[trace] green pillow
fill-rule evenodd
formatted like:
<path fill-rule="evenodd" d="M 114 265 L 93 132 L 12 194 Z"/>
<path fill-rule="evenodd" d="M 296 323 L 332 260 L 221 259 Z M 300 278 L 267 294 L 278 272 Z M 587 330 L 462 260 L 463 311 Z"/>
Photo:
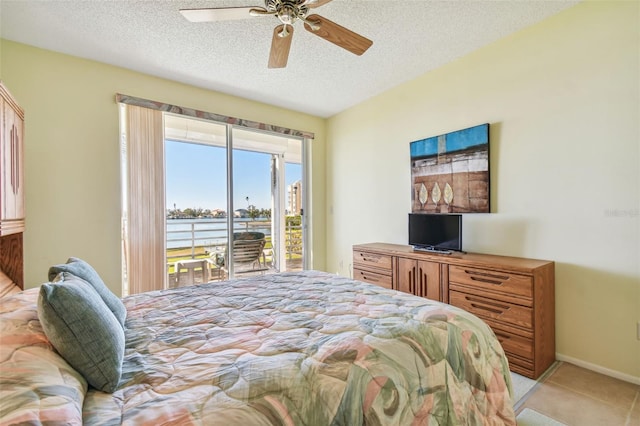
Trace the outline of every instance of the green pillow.
<path fill-rule="evenodd" d="M 94 387 L 105 392 L 112 392 L 116 389 L 121 376 L 125 344 L 124 330 L 114 315 L 105 304 L 100 296 L 88 282 L 65 272 L 62 282 L 43 284 L 40 289 L 38 301 L 38 315 L 46 336 L 60 355 Z"/>
<path fill-rule="evenodd" d="M 121 300 L 116 295 L 111 292 L 99 275 L 91 265 L 82 259 L 71 257 L 66 264 L 55 265 L 51 267 L 48 272 L 48 280 L 51 281 L 61 272 L 67 272 L 76 276 L 89 283 L 95 289 L 109 309 L 111 310 L 121 325 L 124 327 L 126 316 L 126 309 Z"/>

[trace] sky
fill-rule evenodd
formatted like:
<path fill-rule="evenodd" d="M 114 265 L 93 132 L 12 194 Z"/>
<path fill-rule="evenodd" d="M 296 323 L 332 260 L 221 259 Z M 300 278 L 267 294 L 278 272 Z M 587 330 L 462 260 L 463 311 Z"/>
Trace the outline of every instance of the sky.
<path fill-rule="evenodd" d="M 166 201 L 168 209 L 177 208 L 183 210 L 187 208 L 217 209 L 226 210 L 226 150 L 218 147 L 189 143 L 166 140 Z M 247 208 L 249 204 L 259 209 L 270 208 L 270 154 L 234 150 L 234 209 Z M 301 179 L 301 164 L 287 164 L 285 170 L 286 186 Z M 249 203 L 245 198 L 249 196 Z"/>

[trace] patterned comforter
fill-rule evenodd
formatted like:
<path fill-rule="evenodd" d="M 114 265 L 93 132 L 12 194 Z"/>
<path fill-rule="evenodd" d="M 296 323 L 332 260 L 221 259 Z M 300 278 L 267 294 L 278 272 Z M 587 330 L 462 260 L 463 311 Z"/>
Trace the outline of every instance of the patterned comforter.
<path fill-rule="evenodd" d="M 180 425 L 377 425 L 488 425 L 516 424 L 510 394 L 510 376 L 503 350 L 487 325 L 472 315 L 454 307 L 326 273 L 309 271 L 263 276 L 135 295 L 124 299 L 127 309 L 125 358 L 120 386 L 112 395 L 77 385 L 84 424 Z M 6 314 L 13 319 L 30 315 L 17 315 L 10 308 L 15 302 L 2 305 L 2 336 L 7 332 Z M 3 397 L 32 398 L 38 392 L 9 394 Z M 9 370 L 3 347 L 2 376 Z M 32 319 L 29 333 L 42 333 Z M 25 343 L 13 336 L 12 343 L 24 350 Z M 65 411 L 54 402 L 50 412 Z M 72 374 L 62 382 L 78 380 Z M 35 306 L 35 292 L 28 301 Z M 8 327 L 15 330 L 17 322 Z"/>

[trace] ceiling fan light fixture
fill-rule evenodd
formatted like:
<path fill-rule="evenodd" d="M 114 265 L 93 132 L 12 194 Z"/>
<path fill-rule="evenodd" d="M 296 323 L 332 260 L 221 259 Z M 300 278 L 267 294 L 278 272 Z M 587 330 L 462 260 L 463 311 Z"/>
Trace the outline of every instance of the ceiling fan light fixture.
<path fill-rule="evenodd" d="M 288 29 L 289 26 L 286 24 L 285 23 L 282 29 L 277 35 L 282 38 L 288 37 L 292 33 Z"/>
<path fill-rule="evenodd" d="M 296 21 L 302 21 L 306 30 L 356 55 L 362 55 L 374 42 L 332 21 L 316 14 L 307 15 L 311 11 L 330 2 L 333 0 L 264 0 L 265 7 L 226 7 L 195 9 L 181 9 L 180 13 L 191 22 L 211 22 L 240 19 L 259 16 L 276 16 L 281 23 L 273 31 L 271 48 L 268 68 L 282 68 L 286 67 Z"/>
<path fill-rule="evenodd" d="M 294 11 L 287 8 L 277 12 L 277 16 L 282 23 L 286 25 L 291 25 L 297 20 L 297 16 Z"/>
<path fill-rule="evenodd" d="M 265 9 L 275 15 L 283 24 L 292 25 L 299 19 L 304 19 L 308 13 L 308 9 L 304 4 L 306 0 L 265 0 Z"/>

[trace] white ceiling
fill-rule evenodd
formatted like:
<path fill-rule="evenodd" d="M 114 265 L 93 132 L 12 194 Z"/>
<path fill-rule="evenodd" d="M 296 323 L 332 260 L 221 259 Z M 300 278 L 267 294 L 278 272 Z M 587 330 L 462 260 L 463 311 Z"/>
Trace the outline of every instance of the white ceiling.
<path fill-rule="evenodd" d="M 363 56 L 356 56 L 306 31 L 300 22 L 296 23 L 288 66 L 284 69 L 268 69 L 267 65 L 273 29 L 280 21 L 271 16 L 212 23 L 190 23 L 178 11 L 182 8 L 264 6 L 263 0 L 161 0 L 157 1 L 109 0 L 18 0 L 0 0 L 1 38 L 118 66 L 152 75 L 299 111 L 322 117 L 328 117 L 389 89 L 441 66 L 492 42 L 549 17 L 577 3 L 571 0 L 540 1 L 492 0 L 335 0 L 312 11 L 372 40 L 374 44 Z"/>

